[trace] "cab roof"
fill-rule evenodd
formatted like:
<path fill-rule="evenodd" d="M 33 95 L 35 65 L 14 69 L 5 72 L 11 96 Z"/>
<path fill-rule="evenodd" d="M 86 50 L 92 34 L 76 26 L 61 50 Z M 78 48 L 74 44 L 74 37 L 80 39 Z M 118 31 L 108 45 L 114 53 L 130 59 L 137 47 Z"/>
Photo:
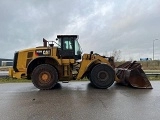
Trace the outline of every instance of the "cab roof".
<path fill-rule="evenodd" d="M 57 38 L 68 37 L 73 37 L 78 38 L 78 35 L 57 35 Z"/>

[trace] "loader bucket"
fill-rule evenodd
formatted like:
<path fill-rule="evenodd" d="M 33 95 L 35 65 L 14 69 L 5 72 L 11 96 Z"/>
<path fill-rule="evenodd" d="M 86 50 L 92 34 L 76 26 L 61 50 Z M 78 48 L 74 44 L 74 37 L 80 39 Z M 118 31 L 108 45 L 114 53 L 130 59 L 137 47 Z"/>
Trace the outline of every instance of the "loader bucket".
<path fill-rule="evenodd" d="M 116 82 L 122 84 L 122 85 L 131 86 L 135 88 L 152 88 L 152 86 L 146 75 L 142 69 L 141 66 L 141 64 L 136 62 L 136 61 L 133 62 L 129 61 L 127 62 L 123 63 L 125 64 L 120 65 L 117 67 L 116 68 L 116 74 L 118 78 L 118 80 L 116 80 Z"/>

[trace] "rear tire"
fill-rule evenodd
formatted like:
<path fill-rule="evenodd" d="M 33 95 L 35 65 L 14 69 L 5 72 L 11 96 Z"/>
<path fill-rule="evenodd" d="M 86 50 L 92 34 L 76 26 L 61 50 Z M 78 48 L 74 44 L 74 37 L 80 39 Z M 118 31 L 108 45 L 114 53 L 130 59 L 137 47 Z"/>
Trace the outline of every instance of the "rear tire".
<path fill-rule="evenodd" d="M 115 70 L 114 72 L 113 68 L 106 64 L 99 64 L 97 65 L 91 70 L 90 79 L 91 82 L 95 87 L 103 89 L 110 87 L 114 82 L 115 78 Z"/>
<path fill-rule="evenodd" d="M 33 71 L 31 76 L 32 82 L 33 83 L 35 87 L 39 88 L 37 89 L 45 90 L 53 88 L 56 84 L 58 80 L 58 74 L 56 69 L 52 66 L 48 64 L 40 64 L 42 65 L 38 65 Z"/>

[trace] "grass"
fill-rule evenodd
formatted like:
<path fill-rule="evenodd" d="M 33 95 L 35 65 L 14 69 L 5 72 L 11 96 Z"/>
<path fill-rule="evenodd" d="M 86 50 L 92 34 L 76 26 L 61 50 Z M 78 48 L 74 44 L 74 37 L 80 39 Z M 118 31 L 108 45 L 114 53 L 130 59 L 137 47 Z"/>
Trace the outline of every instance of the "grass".
<path fill-rule="evenodd" d="M 157 80 L 155 81 L 160 80 L 160 76 L 147 76 L 150 81 Z"/>
<path fill-rule="evenodd" d="M 20 79 L 6 78 L 0 78 L 0 83 L 20 83 L 31 82 L 31 80 L 24 79 Z"/>

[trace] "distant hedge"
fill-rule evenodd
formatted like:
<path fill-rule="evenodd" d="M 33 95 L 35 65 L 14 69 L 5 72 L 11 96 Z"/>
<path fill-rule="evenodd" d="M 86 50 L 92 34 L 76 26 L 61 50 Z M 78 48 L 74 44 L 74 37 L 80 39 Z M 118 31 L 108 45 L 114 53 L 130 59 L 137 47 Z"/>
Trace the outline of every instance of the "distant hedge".
<path fill-rule="evenodd" d="M 152 61 L 136 61 L 142 64 L 142 68 L 145 70 L 160 70 L 160 60 L 156 60 Z M 115 63 L 117 67 L 119 65 L 125 62 L 116 62 L 117 63 Z"/>

